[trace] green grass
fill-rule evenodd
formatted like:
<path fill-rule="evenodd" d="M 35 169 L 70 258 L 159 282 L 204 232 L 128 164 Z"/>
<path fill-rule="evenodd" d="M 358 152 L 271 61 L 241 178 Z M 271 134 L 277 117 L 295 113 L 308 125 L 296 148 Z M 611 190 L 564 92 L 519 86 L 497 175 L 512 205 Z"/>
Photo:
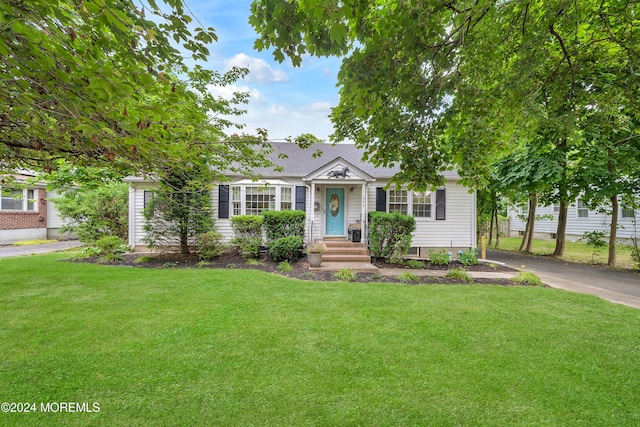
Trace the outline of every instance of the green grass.
<path fill-rule="evenodd" d="M 520 271 L 517 276 L 513 278 L 513 282 L 520 283 L 532 286 L 543 286 L 543 283 L 539 276 L 531 272 L 525 271 Z"/>
<path fill-rule="evenodd" d="M 42 239 L 38 240 L 33 240 L 14 242 L 13 245 L 16 246 L 27 246 L 45 244 L 58 242 L 58 240 L 45 240 Z"/>
<path fill-rule="evenodd" d="M 448 271 L 445 276 L 447 278 L 458 280 L 459 280 L 466 283 L 472 283 L 474 282 L 474 278 L 468 273 L 466 269 L 462 268 L 453 268 Z"/>
<path fill-rule="evenodd" d="M 592 260 L 593 248 L 587 246 L 586 241 L 566 241 L 565 252 L 563 259 L 567 261 L 591 264 Z M 631 254 L 632 247 L 628 245 L 623 245 L 619 244 L 616 246 L 617 252 L 617 263 L 619 268 L 634 268 L 634 263 Z M 532 253 L 539 255 L 552 255 L 555 248 L 555 240 L 546 240 L 534 239 L 532 247 Z M 518 251 L 522 239 L 517 237 L 506 238 L 502 237 L 499 243 L 498 249 L 508 251 Z M 608 245 L 607 244 L 593 260 L 597 264 L 607 264 L 608 256 Z"/>
<path fill-rule="evenodd" d="M 640 331 L 639 311 L 589 296 L 546 288 L 526 287 L 372 284 L 301 281 L 251 270 L 141 269 L 54 262 L 69 254 L 0 259 L 0 343 L 0 397 L 8 402 L 99 402 L 101 412 L 89 414 L 0 414 L 1 426 L 158 425 L 518 425 L 609 426 L 640 425 Z"/>

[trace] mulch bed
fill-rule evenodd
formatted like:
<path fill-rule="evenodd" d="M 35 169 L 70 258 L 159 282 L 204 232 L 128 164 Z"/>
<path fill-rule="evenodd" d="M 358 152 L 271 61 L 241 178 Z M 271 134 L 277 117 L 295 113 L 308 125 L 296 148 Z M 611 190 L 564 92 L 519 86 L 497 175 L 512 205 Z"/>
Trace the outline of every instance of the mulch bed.
<path fill-rule="evenodd" d="M 278 264 L 266 256 L 262 256 L 258 265 L 248 264 L 238 253 L 227 253 L 203 265 L 195 254 L 185 255 L 177 253 L 147 254 L 133 253 L 122 255 L 123 260 L 110 262 L 103 264 L 124 267 L 149 268 L 160 269 L 179 268 L 250 269 L 279 274 L 288 277 L 302 280 L 323 281 L 338 281 L 332 271 L 311 271 L 305 258 L 292 263 L 292 271 L 284 274 L 278 272 Z M 387 276 L 371 273 L 357 272 L 355 282 L 368 283 L 435 284 L 469 284 L 456 280 L 433 276 L 420 276 L 418 282 L 405 283 L 396 276 Z M 446 270 L 454 268 L 464 268 L 468 271 L 513 272 L 513 269 L 498 265 L 488 265 L 483 263 L 476 265 L 466 266 L 454 261 L 446 266 L 425 264 L 425 269 L 432 270 Z M 508 279 L 475 279 L 473 284 L 489 284 L 505 286 L 523 286 Z M 378 260 L 373 263 L 380 268 L 391 268 L 401 270 L 410 268 L 402 265 L 390 264 L 382 260 Z M 67 260 L 71 262 L 90 263 L 98 263 L 99 259 L 93 256 L 88 258 Z M 137 258 L 145 257 L 143 262 L 135 262 Z"/>

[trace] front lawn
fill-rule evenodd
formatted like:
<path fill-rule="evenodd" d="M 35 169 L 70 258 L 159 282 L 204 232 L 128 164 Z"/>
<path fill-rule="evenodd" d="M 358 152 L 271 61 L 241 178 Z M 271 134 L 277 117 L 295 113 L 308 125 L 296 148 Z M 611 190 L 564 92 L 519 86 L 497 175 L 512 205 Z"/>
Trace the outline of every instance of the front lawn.
<path fill-rule="evenodd" d="M 586 241 L 567 241 L 565 247 L 565 253 L 562 259 L 570 262 L 603 264 L 606 265 L 608 258 L 608 245 L 603 248 L 592 258 L 594 248 L 587 246 Z M 618 244 L 616 247 L 616 260 L 619 268 L 635 269 L 635 264 L 631 256 L 632 250 L 631 245 Z M 547 239 L 534 239 L 532 247 L 532 253 L 536 255 L 541 255 L 545 256 L 552 255 L 555 249 L 555 240 Z M 518 250 L 523 238 L 515 237 L 501 237 L 497 249 L 515 252 Z"/>
<path fill-rule="evenodd" d="M 1 413 L 0 425 L 492 425 L 640 425 L 640 311 L 593 297 L 546 288 L 528 287 L 375 284 L 298 281 L 263 272 L 243 270 L 138 269 L 55 262 L 67 253 L 0 260 L 0 333 L 2 356 L 0 363 L 0 394 L 2 402 L 58 402 L 99 403 L 99 413 Z"/>

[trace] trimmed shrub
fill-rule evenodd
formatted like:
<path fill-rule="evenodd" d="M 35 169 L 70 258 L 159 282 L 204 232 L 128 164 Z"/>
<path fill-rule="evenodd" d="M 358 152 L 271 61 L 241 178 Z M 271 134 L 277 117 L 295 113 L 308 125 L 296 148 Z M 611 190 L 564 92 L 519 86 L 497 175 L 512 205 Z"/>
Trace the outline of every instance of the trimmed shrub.
<path fill-rule="evenodd" d="M 223 237 L 220 233 L 213 231 L 212 231 L 198 235 L 197 248 L 198 256 L 201 261 L 209 261 L 221 255 L 223 251 L 224 245 L 222 242 Z"/>
<path fill-rule="evenodd" d="M 458 260 L 461 264 L 466 265 L 475 265 L 479 264 L 479 263 L 476 250 L 472 249 L 461 251 L 458 254 Z"/>
<path fill-rule="evenodd" d="M 372 255 L 376 257 L 388 259 L 392 262 L 399 262 L 409 249 L 411 244 L 411 234 L 415 229 L 415 221 L 414 217 L 396 212 L 392 213 L 380 212 L 369 212 L 369 242 Z"/>
<path fill-rule="evenodd" d="M 431 264 L 438 265 L 447 265 L 450 263 L 451 259 L 448 253 L 447 253 L 444 249 L 437 252 L 431 252 L 429 255 L 429 259 Z"/>
<path fill-rule="evenodd" d="M 61 198 L 52 199 L 64 223 L 61 232 L 76 234 L 81 242 L 87 244 L 92 244 L 102 237 L 107 236 L 117 236 L 126 240 L 128 233 L 128 184 L 121 182 L 110 182 L 98 188 L 83 189 L 76 191 L 67 191 Z"/>
<path fill-rule="evenodd" d="M 269 243 L 269 256 L 275 261 L 294 261 L 301 257 L 302 250 L 303 238 L 299 236 L 290 236 L 277 239 Z"/>
<path fill-rule="evenodd" d="M 262 245 L 262 226 L 264 221 L 264 217 L 260 215 L 244 215 L 240 216 L 231 217 L 231 223 L 234 234 L 234 238 L 232 239 L 231 243 L 238 247 L 238 249 L 241 255 L 246 258 L 257 258 L 259 255 L 260 249 Z"/>
<path fill-rule="evenodd" d="M 305 224 L 305 212 L 298 210 L 293 210 L 289 211 L 266 211 L 262 213 L 264 220 L 264 227 L 266 234 L 267 242 L 271 242 L 284 237 L 297 236 L 304 238 Z"/>
<path fill-rule="evenodd" d="M 95 244 L 97 251 L 101 257 L 98 262 L 110 262 L 118 260 L 121 260 L 120 254 L 127 252 L 129 249 L 124 240 L 117 236 L 104 236 L 96 241 Z"/>

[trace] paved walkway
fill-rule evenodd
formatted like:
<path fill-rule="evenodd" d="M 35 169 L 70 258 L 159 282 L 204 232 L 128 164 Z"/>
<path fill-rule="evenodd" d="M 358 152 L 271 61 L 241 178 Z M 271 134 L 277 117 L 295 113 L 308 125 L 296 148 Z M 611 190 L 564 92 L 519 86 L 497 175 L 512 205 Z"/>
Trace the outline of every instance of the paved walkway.
<path fill-rule="evenodd" d="M 545 284 L 555 288 L 598 296 L 609 301 L 626 305 L 640 309 L 640 273 L 616 270 L 584 264 L 570 263 L 551 257 L 539 257 L 492 250 L 487 250 L 487 259 L 505 263 L 507 266 L 533 272 L 539 276 Z"/>
<path fill-rule="evenodd" d="M 21 246 L 7 245 L 0 246 L 0 258 L 5 257 L 11 257 L 28 255 L 48 253 L 81 246 L 83 244 L 76 240 L 69 240 L 59 242 L 34 245 Z"/>

